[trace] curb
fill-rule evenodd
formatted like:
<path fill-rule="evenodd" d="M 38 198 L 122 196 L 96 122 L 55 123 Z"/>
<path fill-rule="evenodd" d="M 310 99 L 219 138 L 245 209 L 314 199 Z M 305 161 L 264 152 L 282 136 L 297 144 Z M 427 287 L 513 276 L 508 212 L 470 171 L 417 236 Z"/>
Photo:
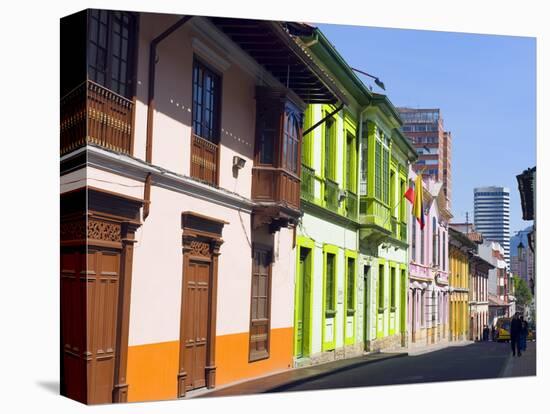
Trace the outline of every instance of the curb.
<path fill-rule="evenodd" d="M 283 392 L 290 386 L 300 385 L 304 383 L 337 373 L 345 371 L 362 365 L 366 365 L 386 360 L 408 356 L 408 352 L 401 352 L 403 353 L 389 354 L 386 356 L 371 360 L 364 360 L 360 361 L 332 370 L 315 374 L 312 374 L 303 378 L 288 381 L 277 386 L 260 392 L 261 393 Z"/>

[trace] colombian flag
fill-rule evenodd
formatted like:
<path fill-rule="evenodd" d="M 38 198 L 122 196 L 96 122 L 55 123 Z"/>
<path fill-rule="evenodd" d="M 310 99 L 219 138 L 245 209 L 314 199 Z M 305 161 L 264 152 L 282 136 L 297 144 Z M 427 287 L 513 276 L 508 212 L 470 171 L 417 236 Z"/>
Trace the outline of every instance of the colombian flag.
<path fill-rule="evenodd" d="M 425 223 L 423 211 L 423 200 L 422 193 L 423 195 L 422 186 L 422 175 L 418 174 L 416 178 L 415 184 L 415 188 L 413 210 L 414 215 L 417 219 L 420 225 L 421 231 L 424 227 Z"/>

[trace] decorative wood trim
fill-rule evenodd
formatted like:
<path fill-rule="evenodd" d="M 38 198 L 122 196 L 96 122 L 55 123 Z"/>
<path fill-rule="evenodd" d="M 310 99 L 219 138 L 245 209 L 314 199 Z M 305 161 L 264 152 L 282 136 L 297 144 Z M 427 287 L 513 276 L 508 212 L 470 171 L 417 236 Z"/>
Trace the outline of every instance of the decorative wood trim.
<path fill-rule="evenodd" d="M 83 187 L 61 195 L 61 219 L 60 234 L 62 248 L 72 248 L 69 246 L 80 246 L 87 252 L 90 246 L 116 249 L 120 254 L 120 271 L 119 281 L 115 360 L 112 402 L 127 402 L 128 385 L 126 376 L 128 344 L 133 252 L 133 246 L 135 242 L 135 232 L 140 226 L 139 213 L 144 201 L 89 187 Z"/>

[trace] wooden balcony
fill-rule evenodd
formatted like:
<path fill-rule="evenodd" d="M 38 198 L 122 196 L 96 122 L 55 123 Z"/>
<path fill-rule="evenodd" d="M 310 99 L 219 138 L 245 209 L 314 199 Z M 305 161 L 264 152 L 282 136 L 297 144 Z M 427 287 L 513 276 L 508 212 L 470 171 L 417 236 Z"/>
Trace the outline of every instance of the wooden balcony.
<path fill-rule="evenodd" d="M 191 156 L 191 177 L 195 178 L 208 184 L 216 186 L 218 183 L 218 171 L 219 145 L 211 142 L 192 133 Z"/>
<path fill-rule="evenodd" d="M 72 151 L 89 143 L 95 144 L 111 150 L 132 155 L 132 133 L 133 127 L 132 122 L 134 105 L 132 101 L 107 89 L 102 86 L 91 81 L 86 81 L 63 97 L 60 103 L 60 151 L 62 155 Z"/>
<path fill-rule="evenodd" d="M 289 207 L 293 209 L 298 210 L 300 206 L 300 179 L 296 176 L 285 170 L 280 168 L 268 167 L 253 167 L 252 172 L 252 200 L 262 202 L 271 202 L 281 204 Z"/>

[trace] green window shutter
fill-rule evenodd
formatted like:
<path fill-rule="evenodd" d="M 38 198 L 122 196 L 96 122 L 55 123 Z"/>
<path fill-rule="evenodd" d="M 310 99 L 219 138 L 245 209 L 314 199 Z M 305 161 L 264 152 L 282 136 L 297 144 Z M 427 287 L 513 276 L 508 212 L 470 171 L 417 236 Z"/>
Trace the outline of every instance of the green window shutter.
<path fill-rule="evenodd" d="M 325 303 L 325 309 L 328 311 L 335 311 L 334 290 L 335 276 L 334 267 L 335 255 L 327 252 L 326 263 L 326 280 Z"/>
<path fill-rule="evenodd" d="M 389 188 L 390 166 L 390 161 L 389 163 L 390 154 L 389 150 L 385 147 L 383 150 L 383 172 L 382 170 L 383 178 L 383 183 L 382 181 L 383 189 L 383 197 L 382 201 L 388 205 L 389 199 Z"/>
<path fill-rule="evenodd" d="M 381 143 L 377 139 L 375 150 L 375 197 L 382 200 L 382 147 Z"/>

